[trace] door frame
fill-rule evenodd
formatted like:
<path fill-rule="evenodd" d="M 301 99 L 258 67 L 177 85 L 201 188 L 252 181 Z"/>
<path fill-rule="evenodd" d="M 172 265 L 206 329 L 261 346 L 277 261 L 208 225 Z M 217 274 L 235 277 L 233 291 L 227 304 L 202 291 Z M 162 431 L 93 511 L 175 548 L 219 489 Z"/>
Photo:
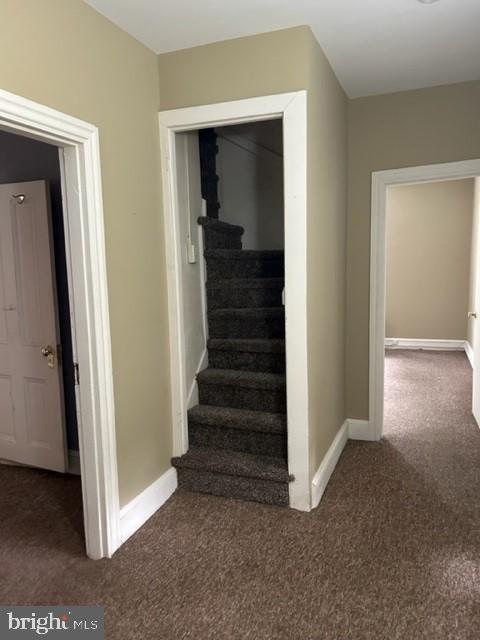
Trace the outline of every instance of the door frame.
<path fill-rule="evenodd" d="M 111 556 L 120 545 L 120 516 L 116 446 L 111 345 L 100 163 L 99 136 L 97 127 L 45 106 L 7 92 L 0 89 L 0 129 L 58 146 L 62 179 L 63 210 L 74 358 L 79 367 L 80 384 L 76 388 L 84 524 L 87 555 L 93 559 Z"/>
<path fill-rule="evenodd" d="M 386 274 L 386 203 L 387 187 L 392 186 L 472 178 L 480 176 L 480 158 L 472 160 L 435 164 L 372 172 L 371 199 L 370 276 L 370 311 L 369 334 L 369 424 L 375 440 L 380 440 L 383 433 L 384 411 L 384 368 L 385 332 Z"/>
<path fill-rule="evenodd" d="M 180 258 L 180 238 L 178 224 L 178 188 L 176 177 L 175 134 L 180 132 L 218 126 L 232 125 L 279 118 L 283 121 L 284 168 L 285 264 L 285 293 L 288 448 L 288 468 L 294 479 L 289 485 L 290 507 L 306 511 L 311 509 L 309 457 L 308 400 L 307 299 L 307 91 L 299 91 L 220 103 L 164 111 L 159 113 L 161 159 L 164 205 L 169 312 L 171 393 L 174 455 L 183 455 L 188 449 L 188 431 L 186 406 L 187 394 L 184 375 L 185 345 Z"/>

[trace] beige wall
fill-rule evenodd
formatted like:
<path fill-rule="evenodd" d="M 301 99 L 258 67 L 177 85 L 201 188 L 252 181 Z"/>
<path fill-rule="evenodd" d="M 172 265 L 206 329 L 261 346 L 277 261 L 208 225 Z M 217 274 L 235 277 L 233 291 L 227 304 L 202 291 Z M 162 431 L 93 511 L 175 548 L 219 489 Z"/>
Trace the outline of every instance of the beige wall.
<path fill-rule="evenodd" d="M 169 396 L 165 267 L 161 219 L 159 214 L 158 163 L 158 130 L 157 117 L 159 97 L 156 56 L 79 0 L 2 0 L 0 8 L 0 40 L 4 54 L 0 58 L 0 84 L 2 88 L 93 123 L 99 127 L 104 195 L 108 281 L 113 349 L 114 386 L 121 504 L 125 503 L 157 478 L 168 468 L 171 451 L 171 428 Z"/>
<path fill-rule="evenodd" d="M 470 261 L 471 265 L 470 272 L 469 297 L 468 307 L 470 311 L 477 311 L 480 318 L 480 310 L 479 306 L 480 302 L 477 298 L 478 276 L 480 268 L 480 177 L 475 177 L 474 182 L 473 209 L 472 236 L 471 241 L 471 252 Z M 475 329 L 478 325 L 479 319 L 468 319 L 467 339 L 472 348 L 480 348 L 478 340 L 475 336 Z"/>
<path fill-rule="evenodd" d="M 308 226 L 307 252 L 308 272 L 308 316 L 310 423 L 310 473 L 314 474 L 338 431 L 345 419 L 345 303 L 346 221 L 347 169 L 347 99 L 314 36 L 309 39 L 310 70 L 308 92 Z"/>
<path fill-rule="evenodd" d="M 387 191 L 386 230 L 387 279 L 386 284 L 386 337 L 465 340 L 467 332 L 467 313 L 470 284 L 470 254 L 472 230 L 474 180 L 470 179 L 391 187 Z"/>
<path fill-rule="evenodd" d="M 309 45 L 312 35 L 308 26 L 278 31 L 225 41 L 164 54 L 158 57 L 161 90 L 160 97 L 160 106 L 162 110 L 226 101 L 303 89 L 307 86 Z"/>
<path fill-rule="evenodd" d="M 369 321 L 370 203 L 371 171 L 476 158 L 480 158 L 480 81 L 459 84 L 350 100 L 349 107 L 349 202 L 347 264 L 347 415 L 352 418 L 368 419 L 368 343 Z"/>
<path fill-rule="evenodd" d="M 311 450 L 310 472 L 312 476 L 344 420 L 345 227 L 346 221 L 346 136 L 347 100 L 311 31 L 306 26 L 222 42 L 159 56 L 160 94 L 162 110 L 304 89 L 308 89 L 308 254 L 309 278 L 308 336 L 310 348 L 310 400 L 309 415 Z"/>

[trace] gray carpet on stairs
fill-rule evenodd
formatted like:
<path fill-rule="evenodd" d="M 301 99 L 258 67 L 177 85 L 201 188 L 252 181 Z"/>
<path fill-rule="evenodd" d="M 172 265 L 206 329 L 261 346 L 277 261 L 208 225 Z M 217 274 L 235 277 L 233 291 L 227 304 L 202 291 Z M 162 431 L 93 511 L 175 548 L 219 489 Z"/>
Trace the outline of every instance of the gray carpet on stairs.
<path fill-rule="evenodd" d="M 285 357 L 285 315 L 282 303 L 284 260 L 282 251 L 244 251 L 241 246 L 242 227 L 228 224 L 212 218 L 199 218 L 204 231 L 207 272 L 207 295 L 209 336 L 208 346 L 209 368 L 197 375 L 200 404 L 188 412 L 189 450 L 185 455 L 173 458 L 172 463 L 177 469 L 180 487 L 190 490 L 284 506 L 288 505 L 288 483 Z"/>

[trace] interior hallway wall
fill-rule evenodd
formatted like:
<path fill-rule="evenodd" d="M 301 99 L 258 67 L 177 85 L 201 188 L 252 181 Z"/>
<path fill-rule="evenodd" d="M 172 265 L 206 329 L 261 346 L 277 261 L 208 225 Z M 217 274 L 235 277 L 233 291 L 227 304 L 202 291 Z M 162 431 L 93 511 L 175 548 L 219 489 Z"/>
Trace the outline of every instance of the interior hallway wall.
<path fill-rule="evenodd" d="M 41 180 L 47 181 L 49 186 L 52 220 L 52 230 L 55 259 L 55 273 L 59 320 L 60 340 L 62 346 L 61 365 L 68 450 L 78 451 L 78 434 L 75 386 L 68 291 L 68 282 L 66 262 L 59 153 L 58 148 L 20 136 L 0 131 L 0 184 Z"/>
<path fill-rule="evenodd" d="M 467 339 L 467 317 L 470 281 L 470 259 L 472 228 L 474 183 L 472 179 L 389 187 L 387 191 L 386 224 L 386 248 L 387 264 L 386 295 L 386 337 L 393 338 L 448 339 L 463 340 Z"/>
<path fill-rule="evenodd" d="M 2 0 L 0 10 L 0 40 L 4 54 L 0 59 L 0 86 L 6 90 L 90 122 L 99 128 L 105 223 L 108 288 L 111 324 L 120 503 L 124 505 L 157 479 L 169 467 L 172 449 L 167 306 L 163 225 L 160 210 L 158 109 L 159 97 L 157 56 L 80 0 Z"/>
<path fill-rule="evenodd" d="M 347 179 L 347 99 L 319 44 L 310 32 L 308 103 L 308 170 L 307 287 L 308 309 L 309 375 L 310 471 L 312 478 L 345 420 L 345 346 Z"/>
<path fill-rule="evenodd" d="M 349 100 L 349 182 L 347 270 L 347 323 L 346 334 L 347 356 L 346 366 L 347 394 L 347 415 L 351 418 L 368 419 L 369 341 L 369 294 L 371 175 L 374 171 L 480 158 L 480 81 L 470 82 Z"/>

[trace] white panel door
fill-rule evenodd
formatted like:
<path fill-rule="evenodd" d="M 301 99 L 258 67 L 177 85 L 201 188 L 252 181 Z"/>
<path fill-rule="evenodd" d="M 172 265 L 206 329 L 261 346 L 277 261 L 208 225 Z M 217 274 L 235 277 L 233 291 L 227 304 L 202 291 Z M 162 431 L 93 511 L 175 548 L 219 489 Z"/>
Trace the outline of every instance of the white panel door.
<path fill-rule="evenodd" d="M 64 472 L 66 468 L 66 452 L 62 397 L 57 352 L 58 338 L 56 314 L 49 204 L 46 182 L 42 181 L 0 185 L 0 459 Z"/>

